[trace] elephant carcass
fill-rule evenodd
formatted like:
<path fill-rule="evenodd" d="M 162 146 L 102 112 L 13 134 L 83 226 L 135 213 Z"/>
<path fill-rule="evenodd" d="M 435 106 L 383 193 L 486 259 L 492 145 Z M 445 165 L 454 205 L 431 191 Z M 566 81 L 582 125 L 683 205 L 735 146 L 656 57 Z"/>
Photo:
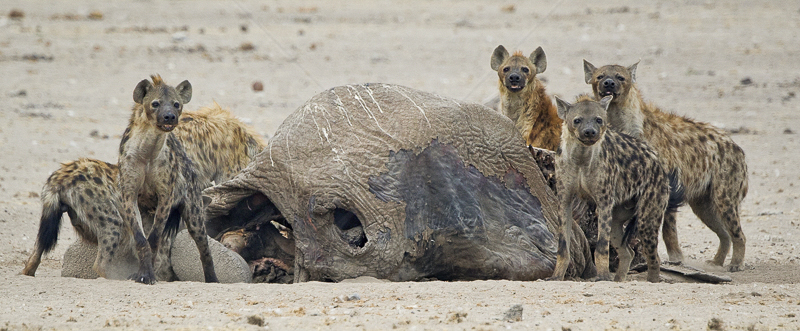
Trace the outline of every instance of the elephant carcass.
<path fill-rule="evenodd" d="M 495 279 L 531 280 L 549 277 L 553 269 L 558 245 L 554 236 L 559 226 L 557 201 L 513 124 L 505 116 L 483 106 L 445 98 L 398 85 L 368 84 L 335 87 L 317 95 L 300 107 L 284 121 L 261 154 L 241 173 L 231 180 L 207 189 L 204 193 L 210 200 L 207 210 L 209 234 L 213 236 L 224 228 L 247 223 L 262 210 L 279 211 L 294 239 L 294 281 L 335 281 L 362 276 L 369 276 L 397 281 L 418 280 L 429 278 L 448 280 Z M 595 271 L 586 241 L 576 224 L 575 238 L 570 242 L 573 262 L 570 271 L 573 276 L 587 276 Z"/>

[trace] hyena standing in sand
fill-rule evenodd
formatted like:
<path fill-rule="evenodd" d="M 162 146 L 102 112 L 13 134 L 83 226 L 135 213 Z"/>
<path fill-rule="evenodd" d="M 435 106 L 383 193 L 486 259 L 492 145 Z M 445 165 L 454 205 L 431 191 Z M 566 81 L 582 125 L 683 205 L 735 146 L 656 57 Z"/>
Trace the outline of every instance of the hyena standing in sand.
<path fill-rule="evenodd" d="M 63 213 L 67 213 L 76 231 L 81 239 L 100 246 L 93 268 L 101 277 L 106 277 L 106 266 L 120 249 L 132 249 L 132 241 L 120 214 L 121 200 L 117 185 L 118 165 L 87 158 L 82 158 L 76 161 L 66 162 L 48 178 L 42 190 L 42 214 L 35 247 L 22 273 L 33 277 L 43 255 L 55 247 Z M 180 124 L 172 132 L 185 148 L 186 153 L 196 166 L 197 175 L 204 187 L 230 179 L 244 168 L 264 145 L 263 139 L 221 107 L 215 103 L 194 112 L 184 111 L 180 117 Z M 153 210 L 140 210 L 145 228 L 149 229 L 152 223 Z M 161 256 L 162 261 L 167 257 Z"/>
<path fill-rule="evenodd" d="M 572 235 L 572 204 L 575 198 L 592 201 L 597 205 L 598 225 L 598 238 L 595 250 L 595 260 L 599 280 L 611 280 L 609 268 L 609 243 L 615 247 L 619 257 L 619 263 L 614 281 L 625 281 L 633 256 L 633 250 L 626 242 L 634 228 L 638 230 L 648 268 L 647 281 L 660 282 L 660 265 L 657 250 L 659 227 L 669 200 L 670 188 L 667 176 L 654 151 L 642 141 L 626 135 L 607 130 L 606 111 L 612 97 L 606 97 L 597 102 L 586 96 L 581 96 L 575 106 L 556 97 L 558 114 L 564 121 L 561 146 L 556 158 L 556 168 L 560 203 L 561 229 L 558 240 L 557 261 L 552 279 L 562 281 L 570 261 L 569 243 Z M 632 215 L 625 212 L 630 208 Z"/>
<path fill-rule="evenodd" d="M 684 187 L 686 200 L 700 220 L 716 233 L 721 241 L 717 252 L 710 264 L 722 266 L 732 244 L 733 252 L 729 267 L 730 271 L 742 271 L 745 252 L 745 236 L 741 229 L 739 209 L 748 189 L 747 167 L 743 150 L 723 131 L 711 125 L 691 120 L 685 117 L 663 112 L 653 105 L 645 103 L 634 83 L 637 64 L 627 67 L 616 65 L 609 65 L 598 68 L 584 60 L 585 82 L 591 85 L 596 98 L 612 95 L 614 99 L 608 109 L 609 122 L 613 129 L 645 140 L 657 151 L 664 167 L 669 171 L 679 170 L 681 183 Z M 683 262 L 683 256 L 677 239 L 675 211 L 667 211 L 663 227 L 663 238 L 671 262 Z"/>
<path fill-rule="evenodd" d="M 558 116 L 556 108 L 546 93 L 543 83 L 535 76 L 545 71 L 547 63 L 544 51 L 539 47 L 527 57 L 523 56 L 521 52 L 516 52 L 511 56 L 501 44 L 494 51 L 491 58 L 491 68 L 498 72 L 501 107 L 504 114 L 512 120 L 525 139 L 527 144 L 530 146 L 552 150 L 559 148 L 562 122 Z"/>
<path fill-rule="evenodd" d="M 159 75 L 151 76 L 152 82 L 143 79 L 134 89 L 133 98 L 137 105 L 133 109 L 131 118 L 121 140 L 120 148 L 118 185 L 122 199 L 121 215 L 132 231 L 140 267 L 133 277 L 136 282 L 151 284 L 156 280 L 154 272 L 155 254 L 164 236 L 174 236 L 181 218 L 198 248 L 206 282 L 217 282 L 204 226 L 204 218 L 201 191 L 203 185 L 199 182 L 194 165 L 175 136 L 170 133 L 178 124 L 183 105 L 191 100 L 191 84 L 185 80 L 174 88 L 164 84 Z M 153 225 L 148 237 L 145 238 L 139 206 L 155 209 Z"/>

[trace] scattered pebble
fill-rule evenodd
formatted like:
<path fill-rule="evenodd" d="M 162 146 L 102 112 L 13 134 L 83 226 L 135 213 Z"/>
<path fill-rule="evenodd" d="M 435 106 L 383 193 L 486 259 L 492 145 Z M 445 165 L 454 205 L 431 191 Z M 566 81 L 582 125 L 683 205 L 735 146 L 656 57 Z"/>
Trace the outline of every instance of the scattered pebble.
<path fill-rule="evenodd" d="M 796 133 L 792 130 L 793 129 L 787 128 L 783 130 L 783 133 L 786 134 L 792 134 Z"/>
<path fill-rule="evenodd" d="M 261 90 L 262 92 L 264 87 L 262 82 L 260 81 L 255 81 L 252 85 L 252 86 L 253 91 L 260 92 Z"/>
<path fill-rule="evenodd" d="M 712 318 L 708 323 L 707 328 L 708 326 L 708 330 L 724 330 L 723 322 L 721 319 L 717 318 Z"/>
<path fill-rule="evenodd" d="M 453 323 L 462 323 L 467 316 L 469 314 L 465 312 L 451 312 L 449 318 L 448 317 L 448 322 Z"/>
<path fill-rule="evenodd" d="M 523 306 L 520 304 L 514 304 L 509 310 L 504 313 L 504 315 L 503 319 L 506 321 L 511 322 L 515 322 L 522 321 L 523 311 Z"/>
<path fill-rule="evenodd" d="M 251 51 L 255 50 L 255 46 L 252 43 L 248 42 L 244 42 L 246 43 L 242 43 L 239 48 L 242 51 Z"/>
<path fill-rule="evenodd" d="M 103 13 L 97 10 L 90 12 L 87 16 L 88 19 L 91 20 L 102 20 L 103 18 Z"/>
<path fill-rule="evenodd" d="M 248 324 L 255 325 L 261 327 L 265 326 L 265 322 L 263 318 L 257 315 L 250 315 L 252 316 L 248 316 L 247 320 Z"/>
<path fill-rule="evenodd" d="M 746 77 L 741 80 L 740 79 L 740 84 L 743 85 L 751 85 L 753 82 L 751 78 L 747 77 Z"/>
<path fill-rule="evenodd" d="M 23 11 L 17 9 L 13 9 L 9 12 L 8 17 L 11 19 L 17 20 L 21 20 L 25 15 Z"/>

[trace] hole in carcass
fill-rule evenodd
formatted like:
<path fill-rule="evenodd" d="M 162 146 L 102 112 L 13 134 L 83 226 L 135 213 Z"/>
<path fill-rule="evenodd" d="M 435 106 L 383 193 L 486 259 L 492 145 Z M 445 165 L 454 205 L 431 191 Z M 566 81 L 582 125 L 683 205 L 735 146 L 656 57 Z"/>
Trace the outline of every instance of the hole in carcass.
<path fill-rule="evenodd" d="M 334 219 L 334 223 L 341 231 L 341 236 L 343 240 L 353 247 L 361 248 L 365 246 L 367 239 L 363 229 L 363 225 L 354 213 L 344 209 L 336 208 L 333 213 Z"/>
<path fill-rule="evenodd" d="M 283 283 L 290 283 L 293 279 L 295 244 L 291 226 L 274 204 L 270 201 L 268 197 L 260 193 L 256 193 L 236 203 L 235 207 L 230 210 L 228 215 L 224 215 L 207 221 L 207 230 L 209 234 L 221 243 L 244 258 L 251 267 L 254 282 Z"/>

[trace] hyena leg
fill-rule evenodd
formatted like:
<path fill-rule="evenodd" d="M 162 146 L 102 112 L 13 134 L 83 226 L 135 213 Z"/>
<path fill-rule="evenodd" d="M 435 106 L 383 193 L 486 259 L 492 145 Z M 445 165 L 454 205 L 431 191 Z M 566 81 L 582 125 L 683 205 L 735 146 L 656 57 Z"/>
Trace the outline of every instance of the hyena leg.
<path fill-rule="evenodd" d="M 656 283 L 660 281 L 660 260 L 657 249 L 658 245 L 658 232 L 659 224 L 664 216 L 663 211 L 658 209 L 658 207 L 648 206 L 644 206 L 645 210 L 649 207 L 649 212 L 645 212 L 640 220 L 639 227 L 640 243 L 642 246 L 642 251 L 645 256 L 648 269 L 647 281 Z"/>
<path fill-rule="evenodd" d="M 717 210 L 708 197 L 698 200 L 688 202 L 693 211 L 700 219 L 708 227 L 718 236 L 720 243 L 715 257 L 711 260 L 707 261 L 707 263 L 718 266 L 722 266 L 727 255 L 731 247 L 731 238 L 726 227 L 722 223 L 720 218 L 718 215 Z"/>
<path fill-rule="evenodd" d="M 182 209 L 182 217 L 187 228 L 188 232 L 195 242 L 199 252 L 204 274 L 205 282 L 219 282 L 216 275 L 205 228 L 205 216 L 202 210 L 202 201 L 199 190 L 190 190 L 189 197 L 189 203 L 184 203 Z"/>
<path fill-rule="evenodd" d="M 662 229 L 662 235 L 668 255 L 669 261 L 671 263 L 679 264 L 683 262 L 683 255 L 678 238 L 676 220 L 676 211 L 669 211 L 665 213 Z"/>
<path fill-rule="evenodd" d="M 740 203 L 738 193 L 731 190 L 723 192 L 719 192 L 720 190 L 715 189 L 715 196 L 712 202 L 720 218 L 720 224 L 724 229 L 728 235 L 733 247 L 732 257 L 728 269 L 732 272 L 743 270 L 743 262 L 745 254 L 746 243 L 746 239 L 741 227 L 739 212 Z"/>
<path fill-rule="evenodd" d="M 632 248 L 628 244 L 623 242 L 624 232 L 624 227 L 625 219 L 621 219 L 613 218 L 611 222 L 610 231 L 610 242 L 617 251 L 619 262 L 614 280 L 618 282 L 622 282 L 626 280 L 627 273 L 628 273 L 633 256 L 634 253 Z M 632 224 L 628 226 L 634 226 Z"/>
<path fill-rule="evenodd" d="M 124 230 L 122 217 L 116 209 L 109 205 L 98 208 L 104 212 L 106 216 L 97 217 L 99 227 L 98 236 L 98 253 L 93 268 L 96 273 L 101 277 L 106 278 L 107 268 L 122 245 L 122 234 L 128 234 L 125 228 Z"/>
<path fill-rule="evenodd" d="M 553 274 L 548 280 L 563 280 L 571 261 L 570 246 L 572 235 L 572 226 L 573 220 L 571 203 L 574 195 L 564 192 L 560 201 L 561 221 L 560 230 L 558 235 L 557 258 Z"/>
<path fill-rule="evenodd" d="M 599 199 L 597 203 L 598 227 L 598 238 L 595 250 L 595 261 L 598 273 L 597 281 L 610 281 L 612 278 L 609 269 L 609 250 L 611 226 L 611 221 L 612 208 L 610 199 Z"/>

